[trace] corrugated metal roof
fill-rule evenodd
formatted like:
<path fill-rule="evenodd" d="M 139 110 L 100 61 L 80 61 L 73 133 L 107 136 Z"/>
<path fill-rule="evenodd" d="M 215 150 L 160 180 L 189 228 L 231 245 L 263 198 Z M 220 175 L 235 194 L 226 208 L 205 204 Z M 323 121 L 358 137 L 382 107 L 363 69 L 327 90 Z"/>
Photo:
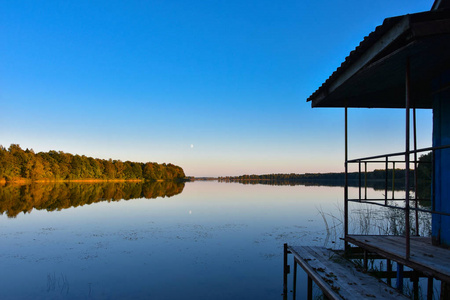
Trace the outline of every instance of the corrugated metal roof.
<path fill-rule="evenodd" d="M 383 59 L 409 45 L 409 50 L 412 53 L 418 49 L 421 51 L 427 51 L 438 44 L 435 38 L 432 45 L 431 42 L 424 46 L 423 39 L 424 36 L 431 37 L 437 34 L 443 36 L 450 33 L 450 12 L 447 10 L 434 11 L 411 14 L 395 17 L 385 19 L 383 23 L 361 41 L 359 45 L 348 55 L 343 63 L 331 75 L 307 100 L 312 102 L 320 102 L 336 90 L 339 89 L 341 94 L 345 95 L 340 86 L 340 81 L 343 81 L 342 85 L 353 80 L 354 75 L 378 60 Z M 410 45 L 411 42 L 421 40 L 420 48 Z M 373 57 L 365 61 L 361 62 L 370 50 Z M 329 104 L 320 106 L 341 106 L 341 104 L 331 105 Z M 356 70 L 350 77 L 349 73 L 353 72 L 352 68 Z M 352 91 L 351 98 L 356 96 Z M 395 31 L 395 35 L 391 33 Z"/>
<path fill-rule="evenodd" d="M 382 25 L 377 26 L 374 31 L 364 38 L 354 50 L 350 52 L 350 53 L 341 64 L 317 90 L 306 100 L 310 101 L 317 96 L 323 90 L 327 88 L 331 81 L 332 81 L 337 77 L 355 60 L 363 53 L 377 40 L 386 32 L 397 22 L 404 16 L 400 16 L 398 17 L 388 18 L 384 20 Z"/>

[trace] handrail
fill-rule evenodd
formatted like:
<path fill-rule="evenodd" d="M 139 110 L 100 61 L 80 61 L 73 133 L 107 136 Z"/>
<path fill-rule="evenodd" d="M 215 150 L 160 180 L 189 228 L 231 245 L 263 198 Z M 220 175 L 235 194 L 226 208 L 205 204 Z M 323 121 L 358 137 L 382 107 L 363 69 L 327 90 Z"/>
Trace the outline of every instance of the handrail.
<path fill-rule="evenodd" d="M 347 159 L 347 163 L 356 163 L 360 161 L 376 159 L 377 158 L 382 158 L 396 156 L 401 156 L 406 154 L 406 152 L 395 152 L 397 153 L 392 153 L 379 155 L 354 159 L 348 160 Z M 445 146 L 430 147 L 414 150 L 410 150 L 409 152 L 410 154 L 423 152 L 428 151 L 439 150 L 443 149 L 450 148 L 450 145 L 443 145 Z M 382 161 L 378 162 L 381 163 L 381 162 Z"/>
<path fill-rule="evenodd" d="M 345 235 L 348 236 L 348 202 L 356 202 L 370 204 L 395 209 L 399 209 L 405 211 L 406 257 L 409 258 L 410 248 L 409 241 L 410 243 L 409 212 L 414 211 L 416 215 L 416 236 L 419 232 L 418 217 L 418 212 L 422 212 L 427 213 L 446 216 L 450 216 L 448 212 L 419 208 L 417 204 L 421 200 L 432 200 L 430 199 L 417 199 L 418 190 L 417 171 L 418 163 L 431 163 L 434 171 L 434 154 L 431 162 L 422 162 L 417 159 L 417 153 L 429 151 L 436 152 L 434 151 L 450 148 L 450 145 L 446 145 L 412 150 L 407 146 L 405 151 L 372 156 L 348 160 L 346 153 L 345 168 L 345 176 L 346 180 L 345 187 L 345 207 L 344 211 L 345 225 Z M 385 192 L 384 199 L 367 199 L 367 163 L 381 163 L 385 164 Z M 358 168 L 359 194 L 357 199 L 349 199 L 348 190 L 348 163 L 358 163 Z M 396 163 L 401 163 L 405 164 L 405 184 L 406 194 L 404 199 L 395 199 L 394 195 L 395 187 L 395 175 L 396 171 L 395 167 Z M 409 202 L 410 198 L 409 193 L 409 183 L 408 176 L 410 170 L 414 172 L 415 176 L 414 182 L 415 190 L 415 197 L 411 200 L 415 200 L 415 207 L 410 207 Z M 389 164 L 392 163 L 392 171 L 391 175 L 392 187 L 392 199 L 388 199 L 388 188 Z M 401 207 L 389 204 L 388 201 L 396 201 L 399 200 L 405 201 L 405 207 Z M 361 164 L 364 163 L 364 197 L 362 194 L 362 171 Z M 389 157 L 404 156 L 405 160 L 389 160 Z M 414 154 L 414 158 L 410 159 L 410 154 Z M 434 189 L 434 180 L 432 180 L 432 189 Z M 414 168 L 410 169 L 411 164 L 414 164 Z M 373 202 L 375 201 L 384 201 L 384 203 Z M 384 160 L 378 160 L 382 158 Z"/>
<path fill-rule="evenodd" d="M 385 163 L 385 161 L 379 160 L 375 161 L 360 159 L 354 159 L 347 162 L 350 163 L 356 163 L 360 162 L 371 163 L 376 163 L 378 164 Z M 405 163 L 405 160 L 389 160 L 390 163 L 396 162 L 397 163 Z M 419 162 L 419 160 L 415 161 L 414 160 L 410 160 L 410 163 Z M 432 163 L 430 162 L 420 162 L 423 163 Z"/>

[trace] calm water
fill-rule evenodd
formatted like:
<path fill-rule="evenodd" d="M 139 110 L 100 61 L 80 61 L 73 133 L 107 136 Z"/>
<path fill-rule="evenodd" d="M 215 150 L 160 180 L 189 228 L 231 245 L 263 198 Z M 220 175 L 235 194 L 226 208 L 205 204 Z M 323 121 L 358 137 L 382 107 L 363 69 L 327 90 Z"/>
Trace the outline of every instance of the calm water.
<path fill-rule="evenodd" d="M 97 184 L 62 185 L 58 188 L 47 184 L 41 191 L 38 187 L 1 188 L 0 245 L 0 299 L 264 299 L 281 299 L 282 285 L 282 243 L 324 246 L 336 246 L 336 235 L 326 235 L 340 226 L 339 222 L 343 191 L 341 187 L 247 185 L 237 183 L 193 182 L 184 185 L 167 187 L 134 185 L 126 186 L 123 191 Z M 299 296 L 306 283 L 303 272 L 299 272 Z M 327 228 L 320 212 L 326 213 Z M 57 201 L 64 203 L 59 208 Z M 75 193 L 82 199 L 76 200 Z M 29 198 L 18 200 L 13 197 Z M 169 191 L 165 197 L 164 189 Z M 76 202 L 71 205 L 69 199 Z"/>

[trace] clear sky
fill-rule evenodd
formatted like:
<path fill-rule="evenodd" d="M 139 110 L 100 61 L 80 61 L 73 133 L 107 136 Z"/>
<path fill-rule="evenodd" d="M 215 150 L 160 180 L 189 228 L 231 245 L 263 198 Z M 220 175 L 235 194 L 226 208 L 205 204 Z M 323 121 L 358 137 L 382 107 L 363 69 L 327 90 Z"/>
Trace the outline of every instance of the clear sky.
<path fill-rule="evenodd" d="M 387 17 L 429 10 L 434 1 L 416 0 L 337 0 L 269 1 L 265 0 L 129 1 L 50 1 L 0 0 L 0 144 L 6 147 L 13 143 L 39 151 L 56 150 L 99 158 L 173 163 L 181 166 L 190 176 L 210 176 L 275 173 L 343 171 L 344 141 L 344 109 L 312 109 L 305 99 L 320 86 L 358 43 Z M 404 150 L 404 112 L 399 110 L 385 110 L 349 109 L 350 158 Z M 419 111 L 419 146 L 431 145 L 431 111 Z"/>

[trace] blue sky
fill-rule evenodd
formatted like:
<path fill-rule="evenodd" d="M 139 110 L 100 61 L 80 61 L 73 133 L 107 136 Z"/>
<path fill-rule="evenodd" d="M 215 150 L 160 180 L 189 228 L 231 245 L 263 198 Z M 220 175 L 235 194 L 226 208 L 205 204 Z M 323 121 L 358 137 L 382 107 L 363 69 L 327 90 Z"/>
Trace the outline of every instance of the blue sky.
<path fill-rule="evenodd" d="M 387 17 L 429 10 L 433 2 L 420 0 L 334 1 L 252 1 L 18 1 L 0 1 L 0 140 L 7 148 L 12 142 L 39 151 L 56 150 L 93 157 L 137 161 L 169 162 L 182 166 L 188 176 L 211 176 L 274 173 L 343 171 L 343 140 L 344 126 L 343 109 L 312 109 L 306 100 L 339 65 L 361 40 Z M 349 109 L 350 158 L 403 150 L 404 112 L 399 110 L 364 110 Z M 418 111 L 419 146 L 431 145 L 431 111 Z"/>

